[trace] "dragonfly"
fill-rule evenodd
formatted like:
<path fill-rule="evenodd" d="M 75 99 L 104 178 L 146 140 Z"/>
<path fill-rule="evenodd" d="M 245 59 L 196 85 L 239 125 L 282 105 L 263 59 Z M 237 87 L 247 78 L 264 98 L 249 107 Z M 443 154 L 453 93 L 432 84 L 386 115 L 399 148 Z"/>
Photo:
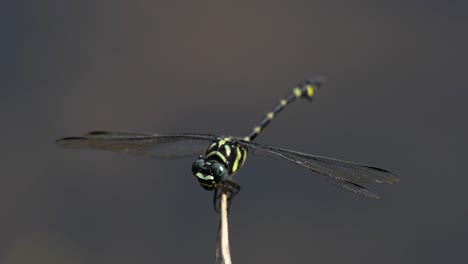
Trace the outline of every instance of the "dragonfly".
<path fill-rule="evenodd" d="M 390 184 L 398 182 L 399 178 L 387 170 L 368 165 L 313 155 L 293 150 L 253 142 L 264 130 L 285 108 L 298 99 L 303 98 L 312 101 L 320 87 L 324 86 L 323 81 L 318 79 L 311 79 L 298 84 L 281 100 L 272 111 L 267 113 L 260 123 L 252 129 L 246 137 L 221 136 L 212 134 L 192 133 L 153 134 L 103 131 L 93 131 L 82 136 L 72 137 L 67 137 L 56 140 L 56 144 L 64 148 L 104 150 L 160 159 L 172 159 L 199 156 L 192 164 L 192 172 L 203 189 L 214 192 L 213 201 L 215 205 L 220 193 L 225 192 L 229 194 L 229 201 L 240 191 L 240 186 L 233 181 L 233 177 L 244 165 L 248 155 L 255 155 L 276 158 L 290 162 L 308 170 L 314 174 L 323 177 L 326 181 L 353 193 L 371 198 L 380 198 L 377 194 L 362 185 L 368 183 L 381 183 Z"/>

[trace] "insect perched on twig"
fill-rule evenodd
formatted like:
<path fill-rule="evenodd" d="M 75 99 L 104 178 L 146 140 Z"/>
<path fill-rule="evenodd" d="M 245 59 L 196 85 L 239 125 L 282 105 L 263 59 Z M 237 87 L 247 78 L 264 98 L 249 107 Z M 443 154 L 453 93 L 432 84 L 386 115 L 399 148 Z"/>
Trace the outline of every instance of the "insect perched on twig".
<path fill-rule="evenodd" d="M 208 134 L 186 133 L 164 134 L 152 134 L 98 131 L 92 132 L 79 137 L 68 137 L 57 140 L 57 144 L 65 148 L 88 149 L 99 149 L 157 158 L 179 158 L 194 155 L 199 155 L 197 160 L 192 164 L 192 171 L 201 186 L 207 190 L 214 191 L 213 202 L 216 210 L 216 202 L 223 191 L 229 194 L 229 200 L 237 194 L 240 189 L 239 185 L 233 182 L 232 177 L 245 163 L 248 154 L 258 155 L 279 158 L 293 163 L 310 170 L 315 174 L 323 176 L 327 181 L 347 190 L 367 197 L 378 198 L 380 197 L 360 184 L 362 183 L 385 183 L 390 184 L 400 181 L 397 177 L 388 171 L 376 167 L 308 154 L 292 150 L 252 142 L 282 110 L 297 99 L 304 98 L 311 100 L 323 83 L 318 80 L 309 80 L 296 86 L 287 96 L 282 99 L 272 112 L 267 113 L 259 125 L 254 127 L 246 137 L 217 136 Z"/>

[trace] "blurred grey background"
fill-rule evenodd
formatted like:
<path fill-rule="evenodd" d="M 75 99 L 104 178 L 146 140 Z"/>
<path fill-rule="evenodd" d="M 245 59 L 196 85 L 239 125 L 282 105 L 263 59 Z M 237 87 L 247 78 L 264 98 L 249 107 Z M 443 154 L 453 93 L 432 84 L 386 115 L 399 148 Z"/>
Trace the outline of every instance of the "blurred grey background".
<path fill-rule="evenodd" d="M 233 203 L 230 220 L 233 261 L 238 263 L 464 263 L 468 257 L 467 156 L 467 117 L 468 5 L 466 1 L 273 1 L 119 1 L 91 0 L 69 1 L 7 1 L 2 2 L 0 10 L 1 52 L 0 105 L 1 109 L 0 264 L 59 263 L 99 264 L 106 263 L 214 263 L 218 216 L 212 209 L 211 194 L 201 189 L 190 171 L 193 159 L 162 161 L 96 151 L 74 151 L 57 148 L 52 142 L 62 136 L 74 136 L 96 129 L 141 132 L 201 132 L 244 136 L 298 81 L 315 76 L 326 76 L 328 81 L 312 104 L 302 100 L 288 108 L 257 140 L 262 143 L 276 145 L 309 153 L 370 164 L 391 170 L 401 177 L 401 182 L 392 186 L 368 185 L 383 198 L 379 200 L 365 199 L 331 186 L 306 170 L 285 162 L 252 157 L 235 179 L 244 187 Z"/>

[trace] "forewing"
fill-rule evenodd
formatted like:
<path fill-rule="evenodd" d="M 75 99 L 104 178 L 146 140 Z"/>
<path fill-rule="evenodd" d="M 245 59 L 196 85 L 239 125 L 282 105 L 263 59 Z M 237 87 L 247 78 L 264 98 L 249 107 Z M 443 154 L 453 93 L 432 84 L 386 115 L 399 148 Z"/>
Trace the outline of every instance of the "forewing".
<path fill-rule="evenodd" d="M 106 150 L 116 152 L 128 153 L 133 155 L 144 156 L 163 159 L 178 158 L 203 154 L 204 151 L 216 137 L 212 135 L 204 134 L 153 134 L 133 133 L 117 132 L 95 131 L 80 137 L 68 137 L 57 140 L 56 144 L 65 148 Z"/>
<path fill-rule="evenodd" d="M 330 182 L 349 191 L 372 198 L 378 198 L 378 196 L 357 183 L 386 183 L 390 184 L 400 181 L 397 177 L 390 172 L 376 167 L 329 158 L 317 156 L 281 148 L 243 141 L 242 143 L 248 147 L 251 154 L 271 157 L 282 158 L 296 164 L 307 168 L 316 173 L 324 176 Z"/>

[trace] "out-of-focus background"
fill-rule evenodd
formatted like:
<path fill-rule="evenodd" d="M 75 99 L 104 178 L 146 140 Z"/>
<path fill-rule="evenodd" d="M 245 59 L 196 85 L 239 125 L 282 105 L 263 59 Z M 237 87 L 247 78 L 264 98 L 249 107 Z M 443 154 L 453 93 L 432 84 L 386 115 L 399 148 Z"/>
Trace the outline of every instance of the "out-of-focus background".
<path fill-rule="evenodd" d="M 53 145 L 55 139 L 98 129 L 138 132 L 202 132 L 243 136 L 299 81 L 316 76 L 327 76 L 327 84 L 312 103 L 300 101 L 290 107 L 258 138 L 259 142 L 326 156 L 370 164 L 391 170 L 401 177 L 401 182 L 392 186 L 368 185 L 383 198 L 379 200 L 365 199 L 334 187 L 302 168 L 280 161 L 251 157 L 236 178 L 243 188 L 233 203 L 230 220 L 233 261 L 238 263 L 462 263 L 468 258 L 467 153 L 467 117 L 468 5 L 466 1 L 215 1 L 115 1 L 96 0 L 62 1 L 6 1 L 1 4 L 0 80 L 1 154 L 0 199 L 0 264 L 59 263 L 87 264 L 154 263 L 214 263 L 218 216 L 212 209 L 211 193 L 202 190 L 191 173 L 192 158 L 167 161 L 151 160 L 107 152 L 66 150 Z"/>

